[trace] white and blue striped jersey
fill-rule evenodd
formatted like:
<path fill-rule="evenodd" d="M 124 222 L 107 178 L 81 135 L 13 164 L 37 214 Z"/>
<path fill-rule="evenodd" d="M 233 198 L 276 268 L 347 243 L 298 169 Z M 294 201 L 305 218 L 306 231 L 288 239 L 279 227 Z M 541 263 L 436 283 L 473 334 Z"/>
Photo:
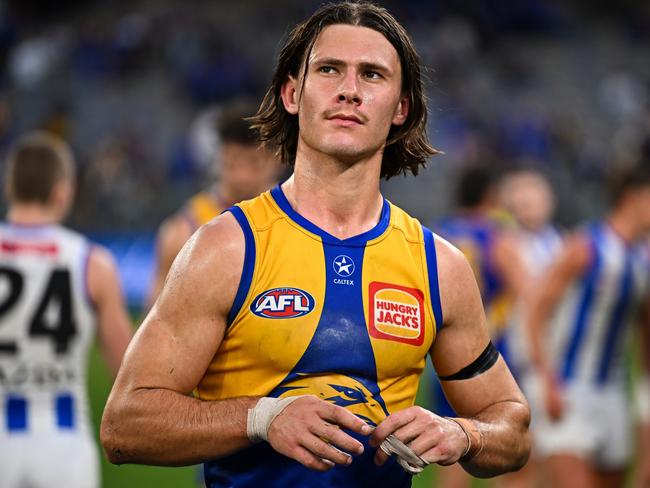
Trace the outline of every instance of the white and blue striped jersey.
<path fill-rule="evenodd" d="M 624 381 L 626 376 L 624 361 L 624 352 L 628 338 L 639 315 L 640 307 L 647 295 L 650 272 L 647 253 L 643 246 L 630 244 L 624 240 L 604 221 L 587 227 L 584 231 L 589 243 L 592 255 L 588 269 L 571 286 L 557 308 L 549 332 L 549 356 L 553 359 L 555 370 L 564 382 L 577 381 L 602 386 Z"/>
<path fill-rule="evenodd" d="M 87 358 L 95 333 L 95 314 L 87 293 L 86 275 L 90 245 L 83 236 L 60 226 L 21 226 L 0 223 L 0 442 L 13 436 L 46 435 L 64 432 L 91 432 L 86 391 Z"/>

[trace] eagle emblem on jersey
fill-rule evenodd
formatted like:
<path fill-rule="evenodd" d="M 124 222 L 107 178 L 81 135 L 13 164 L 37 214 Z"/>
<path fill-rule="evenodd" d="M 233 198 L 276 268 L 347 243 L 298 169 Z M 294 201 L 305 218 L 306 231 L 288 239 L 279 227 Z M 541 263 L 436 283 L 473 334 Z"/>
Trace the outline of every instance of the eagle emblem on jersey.
<path fill-rule="evenodd" d="M 368 324 L 370 336 L 374 338 L 394 341 L 417 346 L 422 345 L 424 341 L 424 296 L 422 291 L 398 285 L 379 282 L 372 282 L 369 286 L 369 320 Z"/>
<path fill-rule="evenodd" d="M 266 318 L 281 319 L 300 317 L 308 314 L 314 309 L 315 301 L 313 297 L 306 291 L 290 287 L 283 287 L 267 290 L 261 293 L 255 298 L 251 304 L 250 309 L 255 315 Z"/>
<path fill-rule="evenodd" d="M 309 374 L 299 373 L 295 378 L 283 384 L 275 389 L 271 396 L 281 397 L 308 394 L 314 395 L 321 399 L 345 408 L 374 427 L 389 414 L 383 406 L 383 401 L 378 401 L 369 389 L 360 381 L 349 376 L 335 373 Z"/>

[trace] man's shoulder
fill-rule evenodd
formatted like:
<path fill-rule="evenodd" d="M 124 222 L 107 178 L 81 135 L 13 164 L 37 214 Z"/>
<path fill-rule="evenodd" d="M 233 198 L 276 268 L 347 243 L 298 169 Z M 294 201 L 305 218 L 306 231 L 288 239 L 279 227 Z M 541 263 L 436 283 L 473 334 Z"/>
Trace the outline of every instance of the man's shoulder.
<path fill-rule="evenodd" d="M 272 196 L 270 191 L 266 191 L 251 199 L 240 202 L 227 210 L 231 213 L 238 212 L 237 208 L 242 212 L 253 230 L 266 228 L 274 222 L 285 217 L 285 215 L 278 204 Z"/>
<path fill-rule="evenodd" d="M 391 216 L 390 222 L 391 227 L 400 231 L 410 240 L 416 240 L 421 243 L 423 239 L 423 232 L 428 231 L 417 218 L 412 216 L 405 210 L 389 201 Z"/>

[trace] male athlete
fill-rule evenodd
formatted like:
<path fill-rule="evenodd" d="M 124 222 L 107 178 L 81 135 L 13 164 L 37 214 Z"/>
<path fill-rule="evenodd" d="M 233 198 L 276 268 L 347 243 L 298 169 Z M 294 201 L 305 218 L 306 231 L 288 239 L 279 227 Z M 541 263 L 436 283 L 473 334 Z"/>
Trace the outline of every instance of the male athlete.
<path fill-rule="evenodd" d="M 642 316 L 645 330 L 650 325 L 648 280 L 650 276 L 646 249 L 639 243 L 650 229 L 650 169 L 640 167 L 626 172 L 618 179 L 613 191 L 613 206 L 606 218 L 578 231 L 567 239 L 559 255 L 550 268 L 532 302 L 529 323 L 531 330 L 533 359 L 544 380 L 538 401 L 545 406 L 545 414 L 536 419 L 535 442 L 540 455 L 545 457 L 554 487 L 623 486 L 625 471 L 632 459 L 631 417 L 627 392 L 626 343 L 635 323 Z M 646 349 L 645 360 L 650 356 Z"/>
<path fill-rule="evenodd" d="M 534 367 L 531 363 L 530 342 L 526 319 L 528 306 L 543 276 L 560 251 L 563 237 L 551 222 L 556 200 L 549 182 L 543 174 L 533 169 L 517 169 L 506 174 L 500 186 L 501 197 L 503 208 L 511 214 L 516 223 L 516 228 L 509 231 L 514 244 L 514 250 L 520 258 L 527 278 L 524 288 L 517 294 L 518 298 L 508 319 L 508 325 L 506 329 L 507 349 L 509 353 L 509 365 L 518 373 L 518 382 L 529 402 L 532 416 L 531 429 L 534 438 L 537 426 L 536 421 L 542 413 L 543 405 L 532 401 L 535 397 L 536 383 L 539 379 Z M 502 477 L 501 486 L 513 488 L 519 486 L 536 486 L 544 473 L 539 469 L 537 456 L 534 449 L 531 458 L 523 470 Z"/>
<path fill-rule="evenodd" d="M 74 171 L 72 153 L 64 142 L 45 133 L 31 133 L 19 140 L 11 149 L 7 158 L 6 192 L 9 203 L 7 221 L 0 224 L 0 430 L 0 484 L 4 487 L 99 487 L 100 472 L 93 432 L 90 423 L 86 387 L 87 357 L 96 332 L 99 337 L 103 354 L 112 373 L 116 374 L 132 333 L 112 258 L 106 250 L 92 245 L 81 235 L 59 225 L 67 213 L 73 197 Z"/>
<path fill-rule="evenodd" d="M 529 334 L 526 325 L 526 307 L 531 295 L 534 294 L 540 279 L 557 256 L 562 244 L 562 237 L 557 228 L 550 221 L 554 212 L 555 200 L 551 186 L 543 174 L 533 169 L 519 169 L 506 174 L 500 186 L 501 198 L 503 207 L 514 219 L 516 226 L 509 233 L 514 250 L 520 258 L 526 277 L 525 289 L 518 293 L 520 300 L 515 305 L 508 319 L 508 326 L 506 331 L 510 364 L 520 374 L 522 382 L 532 367 L 530 360 Z"/>
<path fill-rule="evenodd" d="M 101 434 L 110 461 L 173 465 L 204 462 L 207 486 L 285 486 L 302 487 L 335 486 L 409 487 L 412 474 L 432 463 L 461 463 L 475 475 L 488 476 L 521 467 L 529 453 L 528 408 L 510 373 L 490 343 L 476 283 L 463 256 L 380 195 L 379 178 L 417 170 L 434 151 L 425 139 L 426 114 L 417 55 L 405 31 L 386 10 L 368 3 L 345 3 L 326 5 L 292 31 L 280 53 L 273 82 L 254 121 L 263 138 L 279 145 L 284 161 L 295 165 L 294 175 L 280 187 L 233 208 L 199 230 L 176 258 L 164 289 L 130 347 L 104 413 Z M 445 391 L 462 418 L 446 419 L 413 405 L 420 375 L 428 353 L 445 381 Z"/>
<path fill-rule="evenodd" d="M 191 197 L 181 210 L 163 222 L 158 233 L 157 244 L 157 267 L 149 303 L 153 303 L 159 294 L 174 259 L 184 244 L 197 229 L 235 203 L 254 197 L 276 184 L 280 171 L 279 164 L 272 152 L 260 147 L 258 136 L 244 119 L 256 112 L 257 107 L 243 98 L 224 105 L 217 117 L 215 130 L 218 134 L 220 142 L 220 151 L 215 155 L 214 162 L 218 169 L 218 180 L 209 188 Z"/>

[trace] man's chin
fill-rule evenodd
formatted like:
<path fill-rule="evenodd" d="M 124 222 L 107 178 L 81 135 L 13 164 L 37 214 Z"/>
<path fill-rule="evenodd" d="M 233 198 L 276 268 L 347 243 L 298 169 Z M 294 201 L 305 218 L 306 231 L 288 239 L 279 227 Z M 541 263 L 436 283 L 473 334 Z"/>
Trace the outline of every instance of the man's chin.
<path fill-rule="evenodd" d="M 367 148 L 362 148 L 351 146 L 338 146 L 326 152 L 332 157 L 344 163 L 350 164 L 354 164 L 362 160 L 370 158 L 374 154 L 376 153 L 376 150 L 371 150 Z"/>

